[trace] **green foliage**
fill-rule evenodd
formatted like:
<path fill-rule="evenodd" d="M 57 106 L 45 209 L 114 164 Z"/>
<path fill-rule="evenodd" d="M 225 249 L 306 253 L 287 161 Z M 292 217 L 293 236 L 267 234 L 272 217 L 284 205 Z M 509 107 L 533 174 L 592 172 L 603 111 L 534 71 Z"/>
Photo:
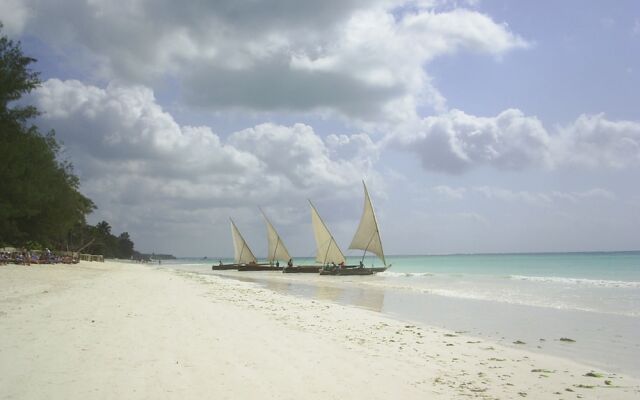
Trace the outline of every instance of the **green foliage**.
<path fill-rule="evenodd" d="M 37 72 L 32 71 L 28 66 L 37 60 L 23 55 L 19 44 L 14 43 L 5 36 L 0 36 L 0 117 L 1 119 L 17 123 L 24 123 L 27 119 L 37 115 L 37 111 L 35 107 L 29 106 L 15 107 L 9 108 L 9 103 L 19 99 L 41 84 Z M 0 31 L 3 25 L 0 22 Z"/>
<path fill-rule="evenodd" d="M 116 236 L 111 233 L 111 227 L 108 222 L 102 221 L 93 226 L 85 225 L 83 236 L 87 243 L 91 240 L 91 244 L 82 252 L 93 254 L 101 254 L 108 258 L 131 258 L 135 253 L 131 239 L 128 232 L 121 233 L 120 236 Z"/>
<path fill-rule="evenodd" d="M 134 248 L 134 244 L 128 232 L 124 232 L 118 236 L 111 234 L 111 226 L 107 221 L 102 221 L 94 226 L 83 224 L 79 224 L 70 232 L 68 240 L 71 249 L 76 250 L 82 249 L 81 252 L 91 254 L 98 254 L 103 255 L 107 258 L 113 258 L 128 259 L 136 255 Z"/>
<path fill-rule="evenodd" d="M 126 258 L 131 257 L 134 253 L 134 244 L 130 237 L 128 232 L 124 232 L 118 237 L 117 246 L 118 258 Z"/>
<path fill-rule="evenodd" d="M 68 162 L 58 160 L 60 147 L 56 140 L 53 131 L 45 135 L 41 134 L 36 126 L 28 124 L 28 120 L 39 113 L 34 106 L 24 106 L 14 104 L 41 83 L 38 77 L 38 73 L 31 70 L 30 65 L 36 60 L 23 55 L 19 43 L 15 43 L 4 36 L 0 36 L 0 186 L 0 245 L 32 246 L 42 245 L 60 247 L 67 242 L 72 227 L 85 224 L 85 216 L 95 209 L 94 203 L 79 192 L 79 180 L 73 173 L 72 165 Z"/>

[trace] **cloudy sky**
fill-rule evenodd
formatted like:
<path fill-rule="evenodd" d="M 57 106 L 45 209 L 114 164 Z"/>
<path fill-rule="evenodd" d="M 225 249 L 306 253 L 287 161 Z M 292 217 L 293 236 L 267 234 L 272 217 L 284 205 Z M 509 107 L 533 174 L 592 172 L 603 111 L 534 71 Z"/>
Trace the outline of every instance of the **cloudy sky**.
<path fill-rule="evenodd" d="M 608 250 L 640 249 L 640 3 L 636 1 L 444 0 L 209 1 L 131 0 L 0 0 L 3 33 L 21 42 L 24 52 L 36 58 L 44 84 L 28 98 L 43 112 L 37 123 L 43 130 L 54 128 L 82 183 L 81 190 L 99 206 L 89 222 L 108 221 L 116 234 L 128 230 L 140 251 L 166 252 L 181 256 L 224 256 L 233 254 L 228 218 L 232 217 L 258 256 L 266 254 L 266 230 L 257 206 L 265 209 L 293 254 L 310 257 L 314 249 L 307 198 L 313 201 L 340 244 L 346 248 L 357 226 L 363 203 L 361 179 L 367 182 L 379 218 L 385 250 L 388 254 Z"/>

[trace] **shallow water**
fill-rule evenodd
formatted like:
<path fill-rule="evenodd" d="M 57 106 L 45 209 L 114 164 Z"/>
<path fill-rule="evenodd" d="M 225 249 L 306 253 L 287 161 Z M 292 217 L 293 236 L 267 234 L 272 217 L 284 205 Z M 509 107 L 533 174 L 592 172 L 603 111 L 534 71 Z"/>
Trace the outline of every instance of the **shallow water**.
<path fill-rule="evenodd" d="M 216 275 L 252 282 L 281 293 L 360 307 L 407 321 L 413 321 L 457 331 L 509 345 L 568 358 L 612 371 L 640 376 L 640 290 L 640 252 L 619 253 L 569 253 L 565 254 L 417 256 L 389 257 L 394 266 L 386 272 L 372 276 L 342 277 L 311 274 L 283 274 L 275 272 L 247 272 L 225 271 Z M 210 260 L 178 260 L 163 266 L 211 275 Z M 559 341 L 563 337 L 570 338 L 576 342 Z M 514 341 L 523 341 L 524 345 L 514 345 Z M 373 260 L 365 259 L 369 266 Z"/>

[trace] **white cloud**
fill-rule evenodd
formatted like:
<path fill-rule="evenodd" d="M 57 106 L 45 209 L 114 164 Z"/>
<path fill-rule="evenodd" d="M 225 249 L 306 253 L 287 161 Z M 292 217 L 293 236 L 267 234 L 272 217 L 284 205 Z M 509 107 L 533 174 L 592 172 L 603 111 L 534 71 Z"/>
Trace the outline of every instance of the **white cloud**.
<path fill-rule="evenodd" d="M 445 185 L 440 185 L 432 188 L 437 194 L 448 199 L 454 199 L 458 200 L 463 198 L 467 190 L 461 187 L 457 188 L 450 187 Z"/>
<path fill-rule="evenodd" d="M 575 196 L 583 198 L 599 198 L 609 200 L 614 200 L 618 197 L 614 193 L 608 190 L 600 188 L 594 188 L 589 190 L 581 192 L 574 193 Z"/>
<path fill-rule="evenodd" d="M 445 108 L 444 98 L 432 84 L 424 66 L 439 55 L 470 51 L 496 55 L 527 46 L 526 41 L 486 15 L 465 8 L 435 12 L 435 4 L 385 0 L 332 0 L 319 3 L 283 0 L 267 3 L 245 3 L 227 0 L 208 3 L 180 4 L 166 0 L 150 2 L 138 0 L 122 5 L 107 0 L 51 2 L 36 0 L 13 0 L 11 4 L 33 10 L 33 18 L 20 26 L 53 46 L 73 54 L 78 61 L 79 47 L 93 58 L 86 71 L 95 71 L 108 81 L 114 78 L 145 85 L 160 85 L 167 79 L 179 80 L 184 98 L 190 104 L 216 109 L 235 109 L 267 111 L 331 112 L 365 121 L 390 119 L 399 120 L 414 115 L 419 103 L 441 111 Z"/>
<path fill-rule="evenodd" d="M 529 205 L 542 206 L 547 206 L 553 203 L 553 195 L 544 193 L 536 193 L 525 191 L 513 191 L 509 189 L 486 186 L 481 186 L 479 187 L 474 187 L 473 190 L 487 198 L 493 200 L 498 200 L 510 202 L 517 202 Z"/>
<path fill-rule="evenodd" d="M 474 11 L 463 9 L 455 9 L 449 12 L 438 13 L 428 12 L 423 12 L 408 16 L 402 21 L 402 34 L 407 36 L 409 40 L 419 40 L 414 47 L 422 52 L 423 60 L 427 61 L 442 54 L 451 53 L 461 49 L 482 53 L 498 55 L 517 48 L 525 48 L 530 45 L 522 38 L 509 32 L 506 25 L 495 23 L 490 17 Z"/>
<path fill-rule="evenodd" d="M 462 220 L 464 222 L 468 221 L 474 223 L 483 225 L 487 226 L 491 223 L 487 218 L 480 214 L 473 212 L 459 212 L 461 213 L 456 213 L 449 215 L 455 219 Z"/>
<path fill-rule="evenodd" d="M 24 28 L 30 16 L 29 9 L 25 2 L 18 0 L 3 0 L 0 4 L 0 14 L 1 18 L 0 21 L 4 27 L 4 34 L 14 35 L 20 33 Z"/>
<path fill-rule="evenodd" d="M 526 116 L 518 109 L 509 109 L 493 117 L 478 117 L 456 110 L 442 114 L 408 122 L 397 127 L 386 136 L 383 144 L 390 144 L 401 150 L 415 153 L 426 170 L 450 173 L 460 173 L 483 166 L 490 166 L 500 170 L 519 170 L 527 168 L 554 168 L 579 167 L 596 168 L 600 167 L 617 169 L 640 166 L 640 122 L 607 120 L 603 114 L 580 116 L 568 126 L 558 128 L 551 135 L 536 117 Z"/>
<path fill-rule="evenodd" d="M 515 202 L 528 205 L 539 206 L 550 206 L 563 201 L 567 201 L 574 204 L 587 200 L 615 200 L 616 196 L 613 192 L 600 188 L 593 188 L 588 190 L 577 192 L 563 192 L 559 191 L 543 192 L 519 191 L 503 188 L 487 186 L 477 186 L 470 190 L 492 200 L 498 200 L 508 202 Z"/>
<path fill-rule="evenodd" d="M 376 157 L 375 153 L 366 152 L 373 146 L 371 140 L 367 135 L 341 136 L 329 136 L 326 141 L 317 135 L 309 125 L 297 124 L 290 127 L 271 124 L 262 124 L 255 127 L 236 132 L 230 136 L 228 143 L 235 148 L 255 156 L 267 170 L 274 175 L 272 179 L 284 180 L 291 186 L 289 190 L 304 188 L 308 190 L 316 190 L 320 187 L 333 190 L 340 187 L 345 188 L 360 180 L 372 166 L 371 157 Z M 340 148 L 350 147 L 356 152 L 348 157 L 343 157 Z"/>
<path fill-rule="evenodd" d="M 565 127 L 559 128 L 559 135 L 553 143 L 553 147 L 556 163 L 560 165 L 575 165 L 595 168 L 600 167 L 605 167 L 617 169 L 640 165 L 640 122 L 630 121 L 608 121 L 603 114 L 589 115 L 582 114 L 573 123 Z"/>
<path fill-rule="evenodd" d="M 610 122 L 601 115 L 581 117 L 551 138 L 536 118 L 525 116 L 517 110 L 508 110 L 493 118 L 474 117 L 457 110 L 420 121 L 415 132 L 408 126 L 377 143 L 366 134 L 318 136 L 310 125 L 300 124 L 291 125 L 261 124 L 232 134 L 224 141 L 208 127 L 181 126 L 158 105 L 151 90 L 143 86 L 125 87 L 113 83 L 103 89 L 76 81 L 62 81 L 53 79 L 46 82 L 33 97 L 42 114 L 43 127 L 56 127 L 62 141 L 66 143 L 90 196 L 110 198 L 113 202 L 134 203 L 152 192 L 156 203 L 185 204 L 195 208 L 250 204 L 259 192 L 263 204 L 268 204 L 283 195 L 296 200 L 331 192 L 352 194 L 362 178 L 380 179 L 373 167 L 382 150 L 389 142 L 418 155 L 426 168 L 448 172 L 457 172 L 485 165 L 503 169 L 574 165 L 601 166 L 618 168 L 638 164 L 640 157 L 640 124 L 627 121 Z M 570 201 L 586 198 L 614 199 L 615 195 L 603 189 L 596 188 L 585 192 L 559 193 L 514 192 L 490 187 L 478 187 L 473 190 L 491 198 L 522 201 L 529 204 L 544 205 L 563 198 Z M 439 195 L 460 200 L 469 190 L 438 185 L 432 189 Z"/>
<path fill-rule="evenodd" d="M 144 86 L 125 87 L 112 84 L 103 89 L 76 81 L 62 81 L 51 78 L 32 94 L 32 99 L 43 114 L 37 123 L 44 129 L 55 128 L 82 179 L 83 192 L 98 202 L 98 214 L 115 225 L 126 225 L 133 233 L 150 228 L 150 220 L 157 226 L 165 223 L 192 224 L 197 222 L 227 219 L 228 209 L 275 204 L 280 208 L 295 207 L 303 210 L 306 198 L 337 200 L 358 193 L 360 179 L 373 173 L 372 164 L 377 156 L 372 141 L 365 134 L 333 136 L 325 141 L 309 126 L 302 124 L 289 125 L 261 124 L 232 134 L 225 141 L 206 126 L 181 126 L 157 104 L 153 92 Z M 181 232 L 188 237 L 191 233 Z"/>
<path fill-rule="evenodd" d="M 518 110 L 511 109 L 503 112 L 494 118 L 478 117 L 470 115 L 458 110 L 453 110 L 447 113 L 422 119 L 416 122 L 404 125 L 387 137 L 388 141 L 402 149 L 416 153 L 426 169 L 452 173 L 459 173 L 478 166 L 487 165 L 502 169 L 521 169 L 534 165 L 546 165 L 550 164 L 549 143 L 549 136 L 539 120 L 534 117 L 528 117 Z"/>

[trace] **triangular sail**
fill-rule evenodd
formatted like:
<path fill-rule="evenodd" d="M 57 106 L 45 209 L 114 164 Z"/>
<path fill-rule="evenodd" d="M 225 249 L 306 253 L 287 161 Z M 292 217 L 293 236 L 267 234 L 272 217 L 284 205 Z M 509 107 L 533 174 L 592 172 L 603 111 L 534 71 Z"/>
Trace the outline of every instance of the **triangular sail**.
<path fill-rule="evenodd" d="M 346 261 L 344 256 L 338 245 L 321 218 L 312 203 L 309 201 L 311 208 L 312 222 L 316 245 L 316 261 L 324 265 L 328 264 L 332 262 L 338 264 L 343 263 Z"/>
<path fill-rule="evenodd" d="M 235 260 L 237 264 L 243 264 L 256 263 L 256 258 L 250 249 L 236 226 L 230 218 L 232 235 L 234 246 L 234 250 Z"/>
<path fill-rule="evenodd" d="M 349 249 L 358 249 L 371 252 L 375 254 L 382 259 L 385 266 L 386 262 L 384 255 L 378 225 L 372 204 L 367 190 L 366 185 L 363 180 L 365 197 L 363 213 L 357 230 L 349 247 Z"/>
<path fill-rule="evenodd" d="M 283 261 L 287 261 L 292 258 L 277 232 L 271 223 L 262 209 L 260 209 L 262 213 L 266 223 L 267 228 L 268 250 L 268 261 L 271 263 L 277 260 Z"/>

